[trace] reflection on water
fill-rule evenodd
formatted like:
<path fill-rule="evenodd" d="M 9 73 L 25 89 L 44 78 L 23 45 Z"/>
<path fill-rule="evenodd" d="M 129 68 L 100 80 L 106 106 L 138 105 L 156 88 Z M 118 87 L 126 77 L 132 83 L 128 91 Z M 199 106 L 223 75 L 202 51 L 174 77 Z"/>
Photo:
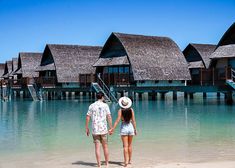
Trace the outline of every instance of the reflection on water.
<path fill-rule="evenodd" d="M 231 149 L 235 149 L 235 107 L 225 105 L 224 102 L 215 98 L 209 98 L 205 100 L 196 97 L 194 100 L 185 100 L 180 96 L 177 102 L 169 98 L 164 101 L 159 100 L 155 101 L 141 100 L 143 101 L 134 101 L 134 109 L 136 113 L 138 132 L 138 137 L 135 141 L 136 146 L 150 147 L 153 150 L 163 151 L 167 154 L 173 152 L 180 153 L 186 157 L 195 157 L 198 153 L 206 155 L 209 151 L 211 157 L 226 156 L 235 157 L 235 152 Z M 86 149 L 91 143 L 90 139 L 88 140 L 84 132 L 85 117 L 90 101 L 86 99 L 78 100 L 50 101 L 37 102 L 25 101 L 0 102 L 0 155 L 16 153 L 31 152 L 47 152 L 59 150 L 69 150 L 78 149 L 82 151 Z M 120 144 L 118 129 L 115 134 L 110 139 L 110 145 Z M 118 105 L 114 104 L 109 105 L 114 119 L 116 118 Z"/>

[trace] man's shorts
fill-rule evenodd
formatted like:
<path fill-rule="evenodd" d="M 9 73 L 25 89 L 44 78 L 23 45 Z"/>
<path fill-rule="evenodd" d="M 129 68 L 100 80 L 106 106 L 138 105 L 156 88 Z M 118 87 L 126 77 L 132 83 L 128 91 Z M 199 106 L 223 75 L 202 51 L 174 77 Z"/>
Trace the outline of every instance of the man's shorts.
<path fill-rule="evenodd" d="M 102 143 L 104 143 L 102 142 L 107 143 L 107 134 L 103 134 L 101 135 L 93 135 L 93 137 L 94 143 L 98 143 L 98 142 Z"/>

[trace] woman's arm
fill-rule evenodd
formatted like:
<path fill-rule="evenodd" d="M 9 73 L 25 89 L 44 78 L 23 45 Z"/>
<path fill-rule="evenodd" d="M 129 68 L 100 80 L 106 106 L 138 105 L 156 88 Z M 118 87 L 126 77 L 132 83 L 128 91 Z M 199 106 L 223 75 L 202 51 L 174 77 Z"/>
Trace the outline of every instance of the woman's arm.
<path fill-rule="evenodd" d="M 137 133 L 136 123 L 135 116 L 134 111 L 135 110 L 131 109 L 132 113 L 132 117 L 131 121 L 133 125 L 135 133 L 136 136 Z"/>
<path fill-rule="evenodd" d="M 112 133 L 118 124 L 121 118 L 122 113 L 121 112 L 121 108 L 118 112 L 118 116 L 113 126 L 114 127 L 110 129 L 111 134 Z"/>

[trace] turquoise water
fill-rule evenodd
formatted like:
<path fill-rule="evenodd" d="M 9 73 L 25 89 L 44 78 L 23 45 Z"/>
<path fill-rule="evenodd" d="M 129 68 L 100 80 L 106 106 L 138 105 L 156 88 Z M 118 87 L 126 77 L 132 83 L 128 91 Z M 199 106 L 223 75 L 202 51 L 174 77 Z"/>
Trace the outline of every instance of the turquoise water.
<path fill-rule="evenodd" d="M 137 151 L 142 151 L 151 154 L 155 152 L 161 153 L 159 157 L 173 159 L 183 159 L 193 161 L 199 161 L 205 158 L 210 159 L 235 159 L 235 106 L 228 106 L 224 104 L 223 99 L 219 100 L 213 96 L 203 100 L 200 95 L 193 100 L 184 100 L 181 96 L 176 102 L 169 98 L 164 101 L 160 100 L 153 101 L 149 100 L 134 101 L 134 109 L 136 113 L 138 132 L 138 136 L 135 138 L 134 145 Z M 20 100 L 0 103 L 0 155 L 29 154 L 34 153 L 60 151 L 84 151 L 92 148 L 92 139 L 86 137 L 84 128 L 87 109 L 89 105 L 92 101 L 87 98 L 76 100 L 46 101 L 41 102 L 25 101 Z M 108 139 L 111 148 L 116 146 L 121 149 L 121 144 L 117 129 L 114 135 Z M 118 107 L 116 104 L 110 104 L 112 115 L 115 120 Z"/>

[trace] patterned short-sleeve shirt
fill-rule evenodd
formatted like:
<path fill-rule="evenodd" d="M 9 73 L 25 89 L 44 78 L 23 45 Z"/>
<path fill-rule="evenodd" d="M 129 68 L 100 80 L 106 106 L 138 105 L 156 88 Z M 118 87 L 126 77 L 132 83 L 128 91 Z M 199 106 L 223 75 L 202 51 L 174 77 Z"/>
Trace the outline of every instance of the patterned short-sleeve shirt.
<path fill-rule="evenodd" d="M 88 110 L 87 115 L 91 116 L 92 124 L 92 134 L 95 135 L 99 135 L 106 134 L 108 133 L 107 122 L 107 115 L 108 115 L 112 114 L 110 112 L 109 106 L 105 103 L 101 101 L 97 101 L 90 105 Z"/>

